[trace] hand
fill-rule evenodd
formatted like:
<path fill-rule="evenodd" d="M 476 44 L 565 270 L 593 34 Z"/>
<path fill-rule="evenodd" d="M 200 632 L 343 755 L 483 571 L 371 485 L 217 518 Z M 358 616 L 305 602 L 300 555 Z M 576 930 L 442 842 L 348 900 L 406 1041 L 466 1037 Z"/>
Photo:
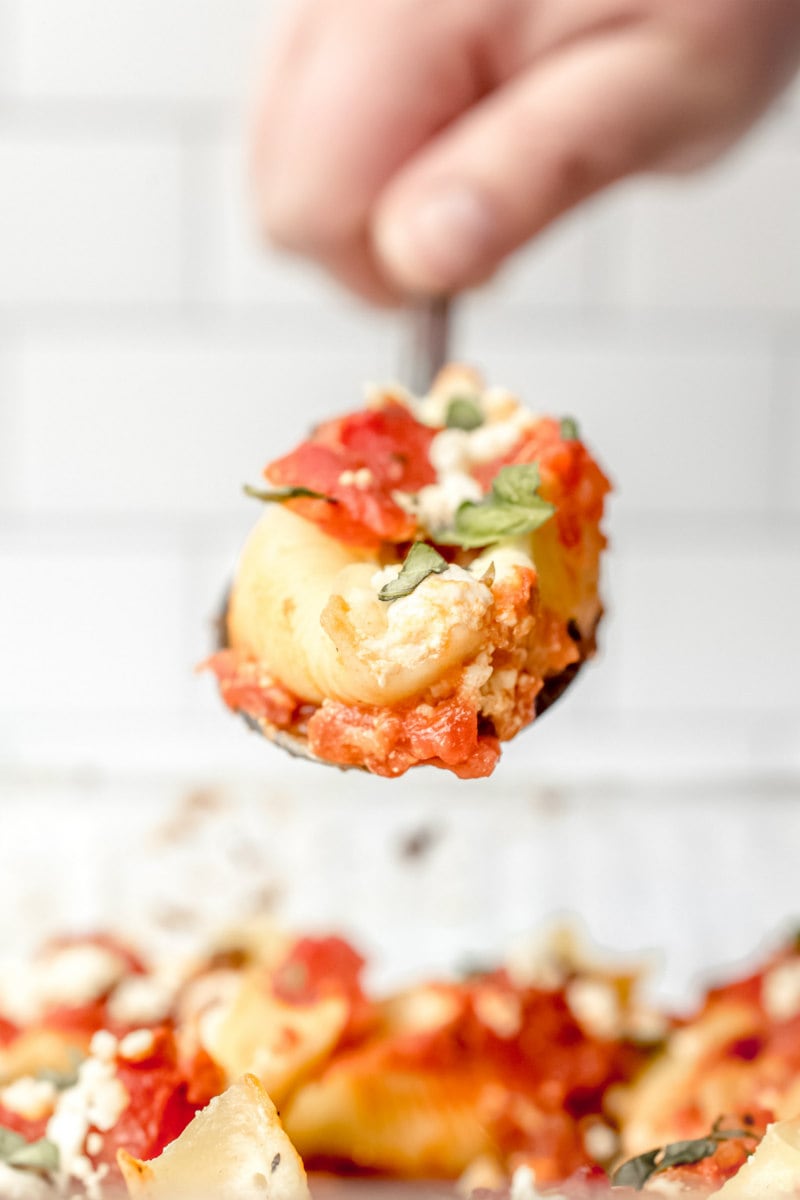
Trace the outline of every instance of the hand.
<path fill-rule="evenodd" d="M 269 70 L 253 147 L 258 212 L 267 235 L 275 244 L 317 259 L 348 287 L 375 301 L 389 301 L 409 292 L 454 291 L 486 280 L 509 254 L 582 200 L 634 172 L 683 170 L 712 160 L 745 130 L 789 79 L 800 60 L 800 0 L 307 0 L 301 3 Z"/>

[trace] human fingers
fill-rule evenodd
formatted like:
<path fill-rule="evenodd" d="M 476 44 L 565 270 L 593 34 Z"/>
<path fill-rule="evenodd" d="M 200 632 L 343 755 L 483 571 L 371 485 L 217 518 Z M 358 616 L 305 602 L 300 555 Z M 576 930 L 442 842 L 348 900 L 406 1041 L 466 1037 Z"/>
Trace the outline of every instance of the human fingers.
<path fill-rule="evenodd" d="M 482 101 L 434 138 L 396 174 L 377 203 L 372 228 L 376 256 L 385 274 L 398 288 L 426 292 L 452 291 L 481 282 L 512 252 L 570 208 L 627 175 L 693 158 L 708 158 L 723 147 L 727 134 L 714 78 L 687 62 L 683 45 L 644 25 L 566 47 L 563 52 L 536 64 Z"/>
<path fill-rule="evenodd" d="M 268 238 L 279 246 L 319 258 L 344 260 L 343 247 L 363 243 L 373 202 L 397 169 L 435 134 L 479 97 L 483 87 L 474 70 L 473 55 L 467 48 L 476 20 L 486 21 L 486 5 L 472 0 L 438 0 L 425 6 L 400 0 L 364 4 L 361 0 L 318 0 L 304 7 L 277 54 L 260 107 L 254 139 L 254 180 L 259 220 Z M 497 0 L 497 13 L 506 7 L 506 0 Z"/>

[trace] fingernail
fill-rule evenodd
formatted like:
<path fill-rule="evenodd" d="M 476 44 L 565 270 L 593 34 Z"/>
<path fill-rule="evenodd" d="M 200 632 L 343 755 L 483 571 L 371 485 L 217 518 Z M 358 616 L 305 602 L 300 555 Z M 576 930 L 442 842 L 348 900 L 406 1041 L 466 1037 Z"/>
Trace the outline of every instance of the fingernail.
<path fill-rule="evenodd" d="M 472 281 L 484 272 L 496 254 L 499 239 L 497 221 L 490 205 L 478 191 L 466 185 L 448 185 L 430 193 L 413 208 L 385 223 L 379 231 L 379 245 L 390 266 L 403 281 L 414 286 L 433 286 L 452 287 Z"/>

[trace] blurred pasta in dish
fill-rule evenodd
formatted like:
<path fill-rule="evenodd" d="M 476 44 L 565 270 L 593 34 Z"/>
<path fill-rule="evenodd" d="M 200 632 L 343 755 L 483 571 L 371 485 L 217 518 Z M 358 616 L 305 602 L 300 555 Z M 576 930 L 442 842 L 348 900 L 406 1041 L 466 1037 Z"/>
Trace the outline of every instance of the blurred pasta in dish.
<path fill-rule="evenodd" d="M 680 1017 L 653 1008 L 640 997 L 641 966 L 588 954 L 567 930 L 517 953 L 504 965 L 457 977 L 433 979 L 378 997 L 364 985 L 364 959 L 342 937 L 298 937 L 260 925 L 237 930 L 188 962 L 150 964 L 112 937 L 75 938 L 54 943 L 29 963 L 0 968 L 0 1043 L 4 1075 L 0 1093 L 0 1196 L 15 1200 L 113 1200 L 126 1192 L 134 1200 L 310 1200 L 344 1200 L 354 1177 L 393 1183 L 392 1196 L 461 1195 L 510 1200 L 627 1200 L 639 1194 L 744 1200 L 797 1200 L 800 1195 L 800 1100 L 796 1081 L 800 1050 L 800 947 L 791 940 L 769 956 L 757 971 L 710 990 L 696 1012 Z"/>
<path fill-rule="evenodd" d="M 266 467 L 267 489 L 247 489 L 268 506 L 242 552 L 228 604 L 225 648 L 209 660 L 227 705 L 257 721 L 264 732 L 283 731 L 303 740 L 312 754 L 326 761 L 394 777 L 423 762 L 446 768 L 464 778 L 491 774 L 502 742 L 511 739 L 560 693 L 593 651 L 601 609 L 597 581 L 605 539 L 600 527 L 609 482 L 582 442 L 574 421 L 535 416 L 506 390 L 485 387 L 478 374 L 459 366 L 441 372 L 428 395 L 418 400 L 396 386 L 371 392 L 366 410 L 320 425 L 300 448 Z"/>

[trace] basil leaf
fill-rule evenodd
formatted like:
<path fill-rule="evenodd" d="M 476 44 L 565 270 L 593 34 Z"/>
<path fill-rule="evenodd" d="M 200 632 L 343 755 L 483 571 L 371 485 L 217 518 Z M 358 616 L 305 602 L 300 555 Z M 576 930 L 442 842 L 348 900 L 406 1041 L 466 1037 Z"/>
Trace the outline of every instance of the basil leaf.
<path fill-rule="evenodd" d="M 613 1174 L 611 1178 L 612 1186 L 626 1186 L 640 1191 L 656 1169 L 656 1161 L 660 1152 L 660 1148 L 642 1154 L 631 1159 L 620 1166 Z"/>
<path fill-rule="evenodd" d="M 449 564 L 431 545 L 417 541 L 411 547 L 397 578 L 384 585 L 378 593 L 379 599 L 390 602 L 410 594 L 431 574 L 439 574 L 447 570 Z"/>
<path fill-rule="evenodd" d="M 539 503 L 544 503 L 537 494 L 537 490 L 540 485 L 540 473 L 537 463 L 501 467 L 492 484 L 492 496 L 502 503 L 523 506 Z"/>
<path fill-rule="evenodd" d="M 578 423 L 573 417 L 566 417 L 561 420 L 560 427 L 561 438 L 567 441 L 574 440 L 580 440 L 580 431 Z"/>
<path fill-rule="evenodd" d="M 56 1171 L 59 1165 L 59 1153 L 57 1145 L 45 1138 L 29 1144 L 22 1135 L 5 1127 L 0 1126 L 0 1161 L 13 1168 L 46 1171 Z"/>
<path fill-rule="evenodd" d="M 24 1137 L 20 1134 L 0 1125 L 0 1161 L 7 1161 L 8 1157 L 23 1146 L 27 1144 Z"/>
<path fill-rule="evenodd" d="M 261 490 L 250 485 L 245 484 L 243 488 L 245 494 L 263 502 L 276 502 L 281 503 L 291 499 L 300 498 L 309 498 L 325 500 L 331 503 L 338 503 L 335 499 L 313 490 L 300 486 L 283 488 L 272 490 Z"/>
<path fill-rule="evenodd" d="M 552 507 L 543 503 L 541 507 L 531 508 L 511 505 L 477 504 L 467 501 L 460 506 L 456 514 L 456 543 L 466 549 L 481 547 L 504 538 L 519 536 L 532 531 L 548 520 L 554 511 Z"/>
<path fill-rule="evenodd" d="M 6 1162 L 10 1167 L 51 1172 L 57 1171 L 59 1164 L 59 1152 L 56 1144 L 44 1138 L 35 1142 L 26 1144 L 7 1158 Z"/>
<path fill-rule="evenodd" d="M 715 1152 L 720 1142 L 742 1137 L 757 1140 L 757 1135 L 751 1131 L 719 1129 L 716 1123 L 710 1134 L 702 1138 L 679 1141 L 644 1153 L 623 1163 L 614 1173 L 611 1180 L 613 1186 L 628 1186 L 640 1191 L 651 1176 L 674 1167 L 694 1164 L 712 1156 Z"/>
<path fill-rule="evenodd" d="M 714 1154 L 717 1148 L 717 1138 L 710 1136 L 706 1138 L 687 1140 L 672 1143 L 664 1147 L 661 1157 L 658 1162 L 656 1170 L 660 1172 L 676 1166 L 691 1165 L 710 1157 Z"/>
<path fill-rule="evenodd" d="M 469 432 L 481 426 L 484 422 L 484 416 L 479 404 L 475 399 L 465 396 L 456 396 L 451 399 L 448 404 L 445 417 L 446 428 L 455 428 Z"/>
<path fill-rule="evenodd" d="M 503 538 L 519 536 L 536 530 L 554 514 L 556 508 L 536 494 L 541 480 L 538 465 L 533 463 L 507 466 L 500 469 L 493 483 L 490 495 L 480 502 L 465 501 L 459 507 L 456 513 L 454 530 L 435 535 L 438 543 L 457 545 L 467 549 L 481 547 Z"/>

